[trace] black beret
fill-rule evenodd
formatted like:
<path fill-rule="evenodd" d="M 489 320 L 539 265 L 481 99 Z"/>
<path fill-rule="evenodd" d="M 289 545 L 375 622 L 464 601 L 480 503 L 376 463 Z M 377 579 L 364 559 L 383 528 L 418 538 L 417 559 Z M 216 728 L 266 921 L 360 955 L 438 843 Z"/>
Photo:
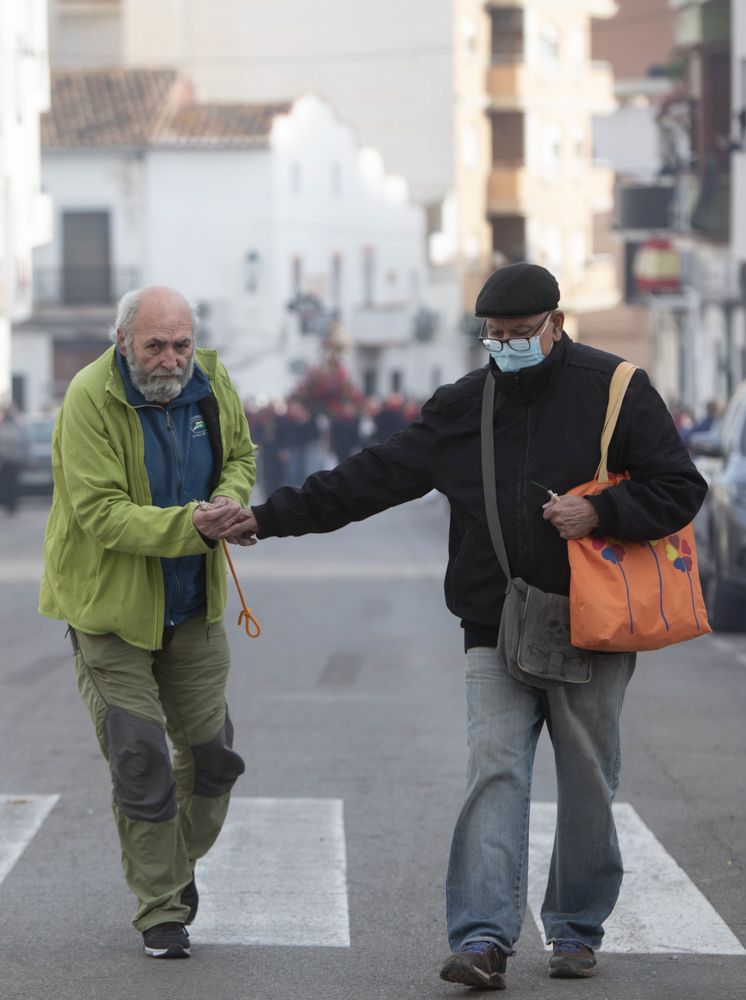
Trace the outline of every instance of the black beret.
<path fill-rule="evenodd" d="M 475 315 L 479 317 L 511 317 L 531 315 L 549 311 L 557 308 L 560 296 L 559 286 L 554 276 L 544 267 L 524 262 L 502 266 L 487 279 L 476 300 Z"/>

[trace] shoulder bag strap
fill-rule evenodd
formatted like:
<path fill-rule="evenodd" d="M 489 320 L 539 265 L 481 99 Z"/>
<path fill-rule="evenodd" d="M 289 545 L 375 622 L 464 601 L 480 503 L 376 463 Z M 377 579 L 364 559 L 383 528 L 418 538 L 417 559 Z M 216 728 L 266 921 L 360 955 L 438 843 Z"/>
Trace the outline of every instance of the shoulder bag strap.
<path fill-rule="evenodd" d="M 623 399 L 633 374 L 637 370 L 635 366 L 628 362 L 621 362 L 617 367 L 612 377 L 609 389 L 609 397 L 601 439 L 601 459 L 595 475 L 596 480 L 603 483 L 608 483 L 608 450 L 612 436 L 615 430 Z"/>
<path fill-rule="evenodd" d="M 496 475 L 494 445 L 494 413 L 502 401 L 502 396 L 498 397 L 497 407 L 495 403 L 495 380 L 488 368 L 482 399 L 481 422 L 481 451 L 482 475 L 487 523 L 493 546 L 500 566 L 505 576 L 507 590 L 511 576 L 508 559 L 498 513 L 496 490 Z"/>

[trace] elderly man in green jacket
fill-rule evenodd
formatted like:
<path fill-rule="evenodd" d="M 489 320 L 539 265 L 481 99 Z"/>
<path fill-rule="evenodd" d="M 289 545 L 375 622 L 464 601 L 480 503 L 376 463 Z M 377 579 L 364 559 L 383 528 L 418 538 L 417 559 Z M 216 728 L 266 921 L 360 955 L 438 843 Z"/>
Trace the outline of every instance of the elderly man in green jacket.
<path fill-rule="evenodd" d="M 226 601 L 226 567 L 220 540 L 234 534 L 255 479 L 254 451 L 240 400 L 216 352 L 194 348 L 194 316 L 184 296 L 171 288 L 151 287 L 125 294 L 119 305 L 115 324 L 116 344 L 71 380 L 53 436 L 54 497 L 45 539 L 45 571 L 41 586 L 40 612 L 67 622 L 74 648 L 77 682 L 111 771 L 113 803 L 126 879 L 138 902 L 133 924 L 143 935 L 145 952 L 154 957 L 189 957 L 187 926 L 195 917 L 198 901 L 193 867 L 215 842 L 227 813 L 230 790 L 245 766 L 233 747 L 233 730 L 224 697 L 230 657 L 222 619 Z M 167 732 L 174 750 L 172 763 L 166 741 Z"/>

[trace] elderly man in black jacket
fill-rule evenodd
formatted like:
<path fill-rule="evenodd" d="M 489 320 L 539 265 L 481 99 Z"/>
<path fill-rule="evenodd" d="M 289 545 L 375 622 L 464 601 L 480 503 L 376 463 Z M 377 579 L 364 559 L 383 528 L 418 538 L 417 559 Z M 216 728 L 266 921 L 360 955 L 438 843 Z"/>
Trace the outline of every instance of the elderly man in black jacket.
<path fill-rule="evenodd" d="M 509 673 L 498 635 L 506 582 L 493 550 L 487 523 L 480 448 L 480 412 L 486 379 L 494 379 L 499 402 L 494 415 L 497 502 L 511 574 L 546 592 L 568 595 L 570 574 L 566 540 L 593 533 L 631 540 L 657 539 L 688 524 L 700 506 L 707 488 L 691 462 L 664 403 L 641 369 L 633 375 L 610 446 L 609 470 L 629 473 L 630 478 L 594 497 L 566 496 L 566 490 L 594 478 L 612 374 L 621 359 L 573 341 L 564 333 L 557 281 L 546 269 L 522 262 L 499 269 L 488 280 L 477 298 L 476 315 L 484 318 L 481 341 L 489 353 L 489 364 L 436 391 L 415 421 L 384 444 L 370 447 L 330 470 L 311 475 L 300 489 L 280 488 L 246 514 L 240 541 L 334 530 L 436 489 L 448 497 L 451 514 L 445 596 L 448 608 L 460 618 L 465 640 L 469 751 L 466 798 L 454 831 L 447 882 L 447 916 L 451 953 L 440 973 L 448 981 L 481 988 L 504 989 L 506 958 L 514 953 L 526 908 L 529 810 L 533 758 L 539 734 L 545 722 L 554 746 L 558 787 L 557 831 L 542 916 L 547 941 L 554 945 L 548 968 L 552 977 L 573 978 L 594 975 L 605 921 L 615 905 L 622 879 L 622 865 L 612 812 L 620 766 L 619 721 L 625 690 L 635 666 L 634 653 L 594 654 L 590 681 L 545 687 L 523 682 Z"/>

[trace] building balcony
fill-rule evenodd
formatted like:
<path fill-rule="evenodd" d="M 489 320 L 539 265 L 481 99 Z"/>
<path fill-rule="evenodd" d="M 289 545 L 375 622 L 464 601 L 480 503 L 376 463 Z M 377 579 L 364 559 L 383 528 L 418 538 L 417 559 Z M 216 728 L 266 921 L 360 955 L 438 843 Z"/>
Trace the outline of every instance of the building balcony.
<path fill-rule="evenodd" d="M 621 183 L 616 190 L 614 227 L 620 230 L 653 231 L 670 229 L 672 224 L 672 213 L 675 190 L 672 184 L 626 185 Z"/>
<path fill-rule="evenodd" d="M 37 308 L 70 308 L 113 305 L 126 292 L 139 287 L 140 273 L 136 268 L 64 267 L 38 267 L 34 269 L 33 282 L 34 303 Z"/>
<path fill-rule="evenodd" d="M 487 71 L 486 90 L 490 106 L 495 109 L 511 109 L 522 108 L 525 104 L 529 90 L 528 85 L 529 74 L 525 62 L 502 61 L 491 64 Z"/>
<path fill-rule="evenodd" d="M 518 166 L 506 165 L 495 165 L 488 176 L 487 187 L 487 215 L 521 214 L 526 211 L 530 205 L 531 185 L 533 178 L 522 164 Z"/>
<path fill-rule="evenodd" d="M 367 348 L 380 348 L 405 345 L 413 340 L 413 318 L 410 306 L 405 303 L 393 303 L 385 305 L 364 305 L 350 311 L 348 315 L 347 332 L 353 346 Z"/>
<path fill-rule="evenodd" d="M 617 106 L 614 90 L 614 79 L 612 69 L 608 63 L 598 61 L 586 64 L 584 69 L 577 75 L 559 74 L 553 77 L 545 76 L 536 68 L 531 68 L 523 61 L 498 60 L 487 69 L 485 86 L 489 108 L 495 111 L 513 111 L 533 107 L 555 106 L 559 103 L 572 101 L 574 107 L 581 107 L 592 113 L 611 113 Z"/>
<path fill-rule="evenodd" d="M 701 176 L 693 173 L 682 173 L 665 183 L 646 185 L 619 185 L 616 190 L 615 209 L 615 229 L 642 232 L 664 231 L 696 237 L 713 242 L 727 242 L 730 234 L 730 217 L 731 183 L 730 176 L 708 167 Z"/>

